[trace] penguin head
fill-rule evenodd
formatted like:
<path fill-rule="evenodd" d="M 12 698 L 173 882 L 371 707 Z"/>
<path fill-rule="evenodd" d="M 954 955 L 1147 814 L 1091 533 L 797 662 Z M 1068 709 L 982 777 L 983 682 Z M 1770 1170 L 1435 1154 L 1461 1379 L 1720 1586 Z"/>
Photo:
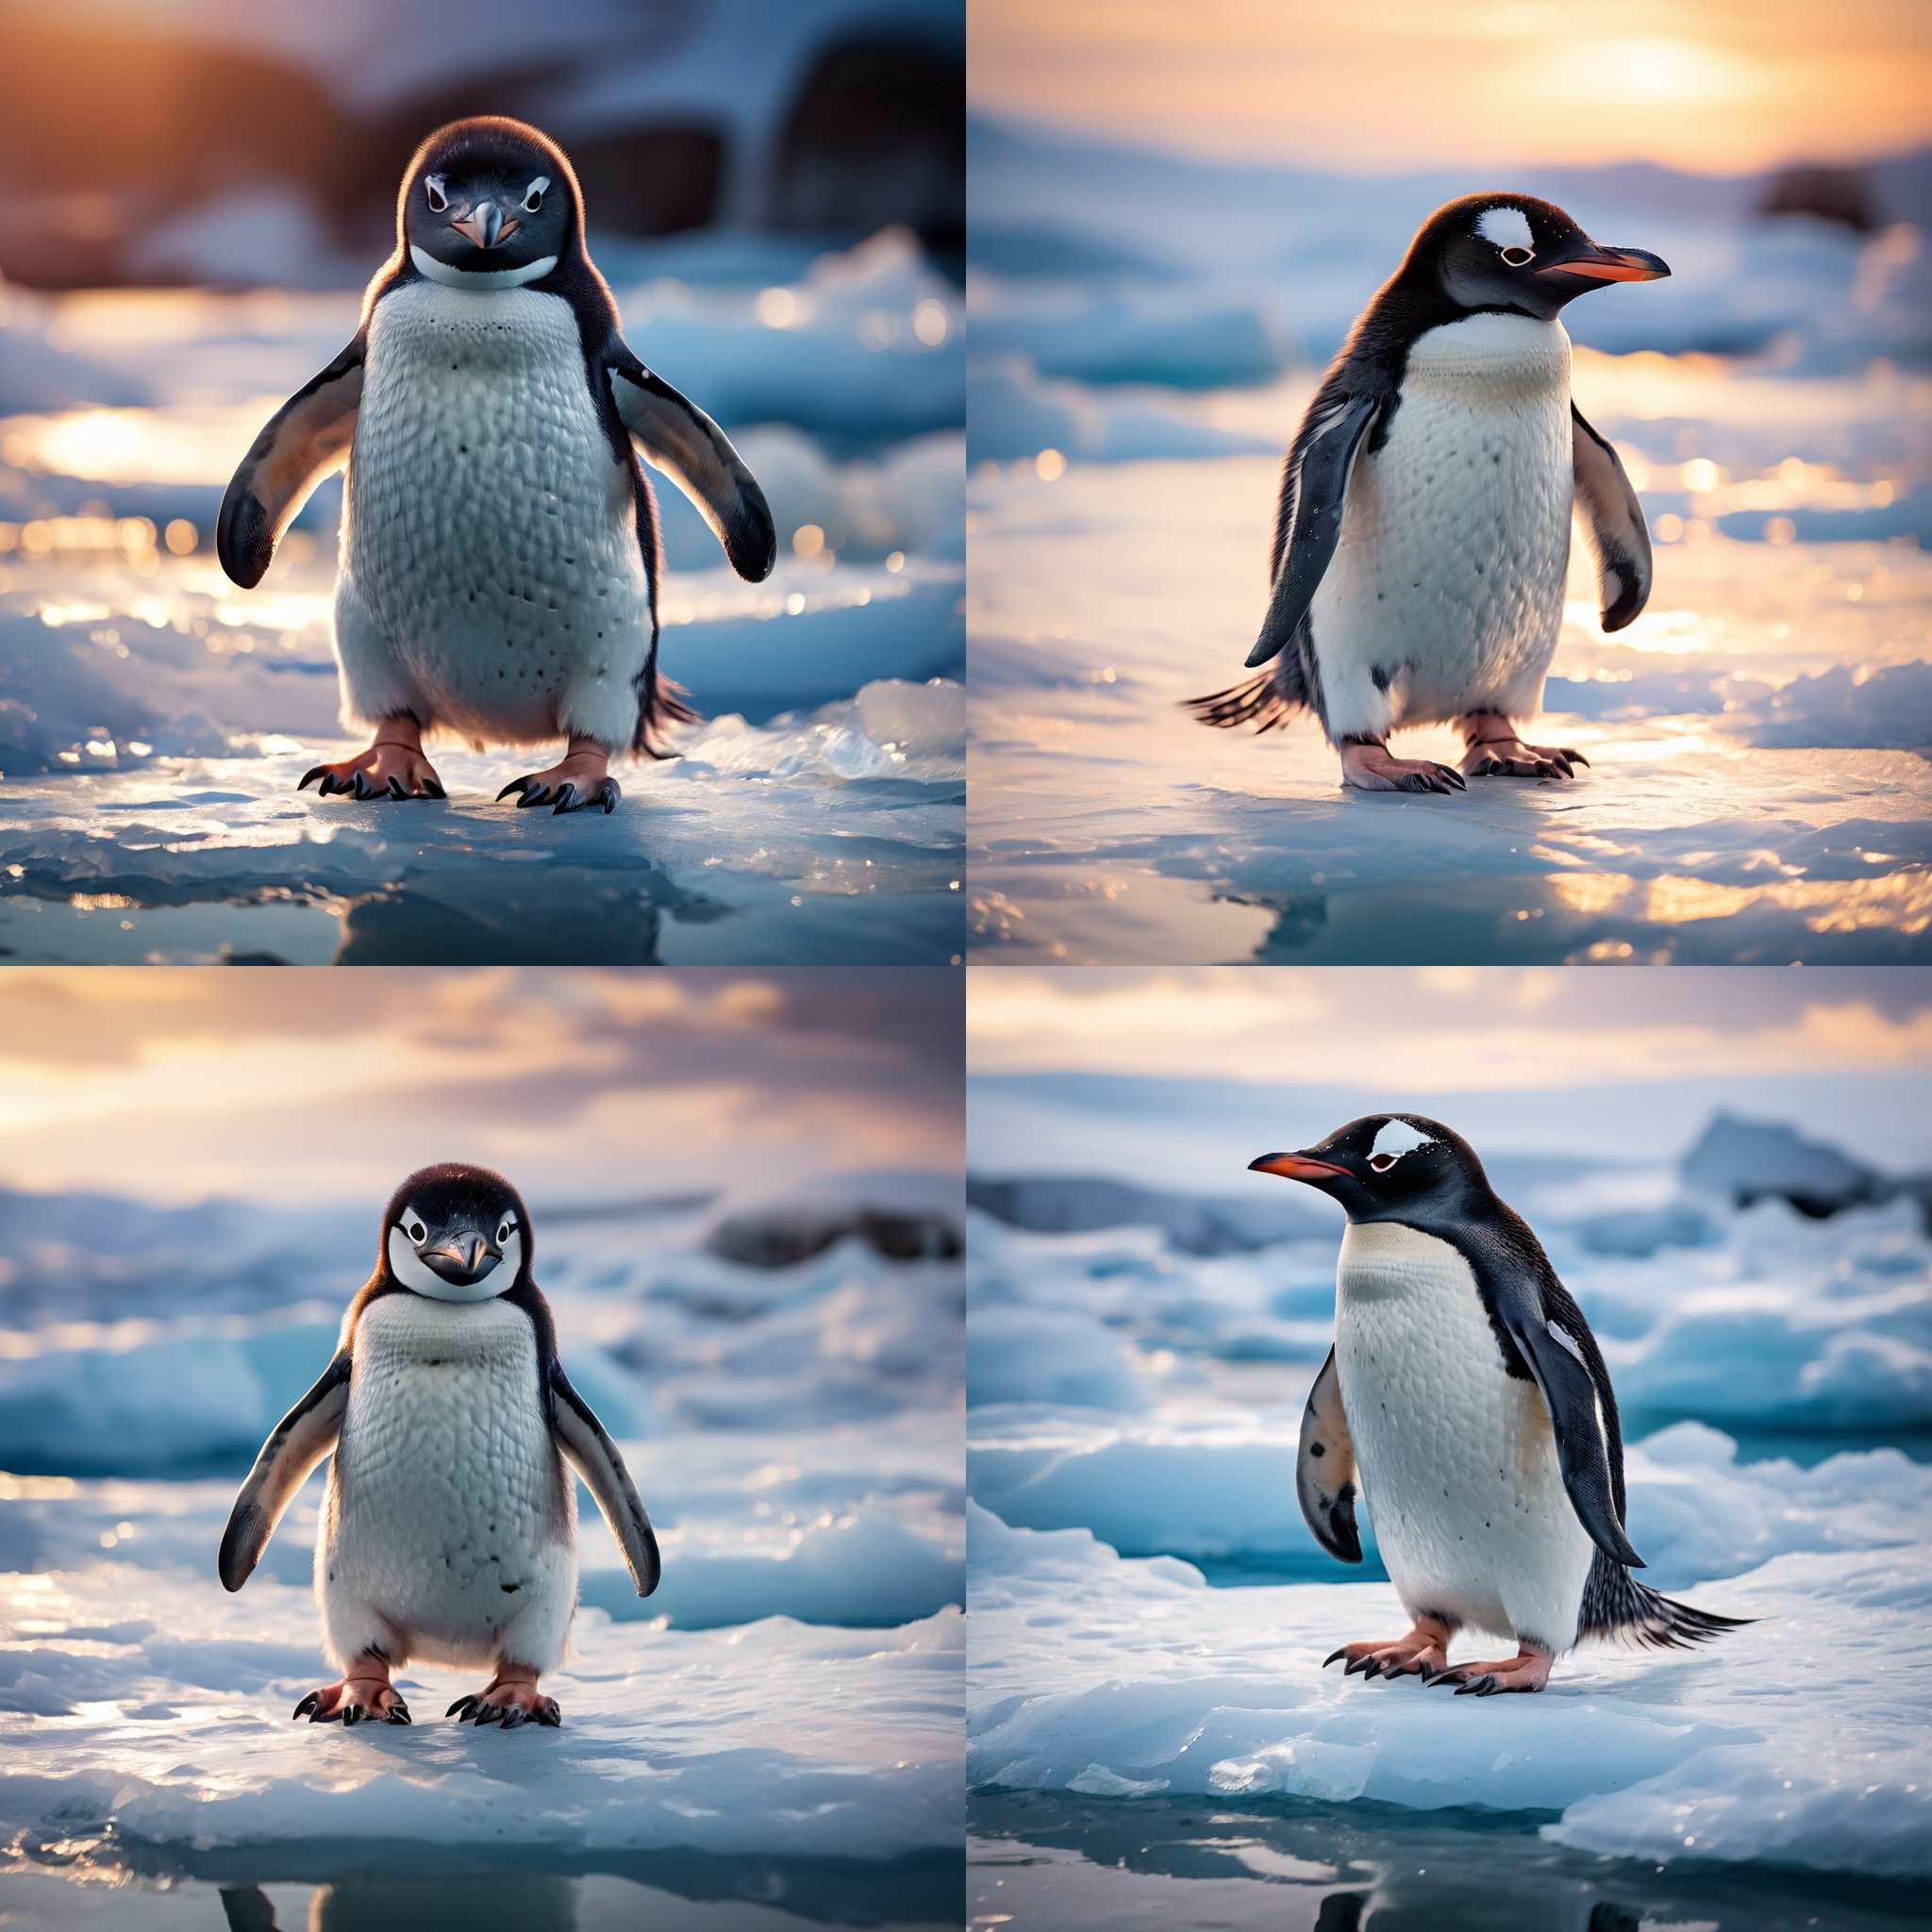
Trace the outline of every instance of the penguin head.
<path fill-rule="evenodd" d="M 383 1221 L 381 1270 L 398 1286 L 413 1293 L 445 1302 L 477 1302 L 495 1298 L 527 1280 L 533 1242 L 523 1201 L 508 1180 L 488 1169 L 461 1164 L 441 1164 L 422 1169 L 406 1179 L 392 1195 Z"/>
<path fill-rule="evenodd" d="M 1306 1151 L 1264 1155 L 1250 1163 L 1251 1170 L 1300 1181 L 1330 1195 L 1341 1205 L 1352 1222 L 1394 1221 L 1425 1226 L 1432 1220 L 1452 1220 L 1472 1195 L 1487 1191 L 1487 1179 L 1474 1149 L 1451 1128 L 1416 1114 L 1375 1114 L 1352 1121 Z"/>
<path fill-rule="evenodd" d="M 1489 192 L 1463 197 L 1438 209 L 1418 232 L 1403 268 L 1404 277 L 1433 277 L 1454 304 L 1467 311 L 1505 309 L 1550 321 L 1575 296 L 1618 281 L 1648 281 L 1668 276 L 1669 267 L 1657 256 L 1635 248 L 1604 246 L 1594 242 L 1564 210 L 1533 195 Z"/>
<path fill-rule="evenodd" d="M 475 117 L 440 127 L 420 145 L 405 175 L 398 209 L 399 241 L 418 272 L 432 281 L 486 293 L 540 280 L 580 245 L 581 193 L 570 161 L 557 143 L 529 125 L 500 117 Z"/>

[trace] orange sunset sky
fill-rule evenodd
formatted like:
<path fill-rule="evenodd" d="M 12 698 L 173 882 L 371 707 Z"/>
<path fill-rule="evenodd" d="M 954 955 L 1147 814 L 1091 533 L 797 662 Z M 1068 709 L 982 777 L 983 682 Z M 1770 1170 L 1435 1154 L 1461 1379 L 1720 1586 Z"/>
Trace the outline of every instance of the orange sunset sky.
<path fill-rule="evenodd" d="M 1354 8 L 1265 0 L 969 0 L 969 94 L 974 109 L 1061 123 L 1141 143 L 1373 172 L 1448 161 L 1591 163 L 1639 158 L 1707 172 L 1742 172 L 1793 158 L 1844 159 L 1899 149 L 1932 138 L 1932 8 L 1904 0 L 1757 0 L 1747 5 L 1625 0 L 1607 8 L 1548 0 L 1481 0 L 1467 6 L 1404 0 Z"/>

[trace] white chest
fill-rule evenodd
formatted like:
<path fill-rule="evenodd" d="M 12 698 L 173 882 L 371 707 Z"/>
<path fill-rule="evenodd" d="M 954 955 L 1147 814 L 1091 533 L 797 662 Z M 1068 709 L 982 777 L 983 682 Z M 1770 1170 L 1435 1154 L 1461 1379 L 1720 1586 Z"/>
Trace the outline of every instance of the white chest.
<path fill-rule="evenodd" d="M 408 286 L 377 303 L 370 320 L 365 380 L 346 486 L 343 569 L 387 646 L 418 682 L 437 717 L 483 736 L 527 711 L 542 731 L 553 727 L 557 693 L 588 677 L 627 689 L 648 648 L 650 592 L 637 534 L 630 472 L 608 439 L 593 405 L 575 313 L 561 298 L 517 290 L 481 295 L 425 282 Z"/>
<path fill-rule="evenodd" d="M 1411 1609 L 1437 1609 L 1481 1627 L 1562 1646 L 1572 1642 L 1592 1549 L 1563 1488 L 1548 1411 L 1534 1382 L 1508 1377 L 1469 1265 L 1450 1242 L 1393 1224 L 1349 1225 L 1338 1269 L 1337 1362 L 1343 1402 L 1375 1538 L 1392 1579 Z"/>
<path fill-rule="evenodd" d="M 500 1615 L 503 1585 L 525 1583 L 570 1537 L 569 1492 L 539 1393 L 534 1330 L 523 1312 L 497 1301 L 452 1305 L 397 1292 L 372 1302 L 357 1325 L 349 1405 L 332 1473 L 326 1555 L 363 1594 L 404 1623 L 435 1629 L 456 1616 L 468 1594 Z"/>
<path fill-rule="evenodd" d="M 1381 676 L 1392 708 L 1391 725 L 1444 720 L 1488 705 L 1524 715 L 1534 712 L 1560 626 L 1573 499 L 1569 339 L 1558 324 L 1485 314 L 1429 332 L 1412 349 L 1385 445 L 1357 461 L 1336 553 L 1314 600 L 1309 619 L 1324 676 L 1346 699 L 1351 682 Z"/>

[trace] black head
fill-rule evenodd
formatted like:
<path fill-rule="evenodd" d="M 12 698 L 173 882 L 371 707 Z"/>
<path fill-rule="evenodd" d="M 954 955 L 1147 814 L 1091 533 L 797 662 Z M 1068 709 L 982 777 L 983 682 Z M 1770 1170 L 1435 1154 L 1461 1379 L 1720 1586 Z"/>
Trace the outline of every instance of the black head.
<path fill-rule="evenodd" d="M 582 204 L 576 176 L 561 148 L 537 128 L 504 117 L 475 117 L 441 127 L 421 144 L 406 172 L 398 209 L 399 240 L 419 273 L 434 280 L 481 292 L 540 281 L 581 247 Z"/>
<path fill-rule="evenodd" d="M 1474 1150 L 1463 1139 L 1443 1124 L 1416 1114 L 1377 1114 L 1352 1121 L 1306 1151 L 1265 1155 L 1250 1163 L 1251 1169 L 1310 1184 L 1339 1201 L 1352 1222 L 1395 1221 L 1425 1229 L 1465 1219 L 1473 1208 L 1491 1198 L 1487 1176 Z"/>
<path fill-rule="evenodd" d="M 519 1193 L 506 1178 L 486 1168 L 452 1163 L 426 1167 L 408 1176 L 392 1195 L 384 1218 L 380 1268 L 400 1288 L 439 1301 L 474 1302 L 492 1299 L 528 1281 L 533 1244 L 527 1215 Z"/>
<path fill-rule="evenodd" d="M 1456 306 L 1466 310 L 1511 310 L 1547 321 L 1576 296 L 1613 282 L 1653 280 L 1671 273 L 1659 257 L 1633 248 L 1603 246 L 1593 242 L 1564 210 L 1533 195 L 1489 192 L 1462 197 L 1441 208 L 1422 225 L 1411 245 L 1399 278 L 1432 279 Z"/>

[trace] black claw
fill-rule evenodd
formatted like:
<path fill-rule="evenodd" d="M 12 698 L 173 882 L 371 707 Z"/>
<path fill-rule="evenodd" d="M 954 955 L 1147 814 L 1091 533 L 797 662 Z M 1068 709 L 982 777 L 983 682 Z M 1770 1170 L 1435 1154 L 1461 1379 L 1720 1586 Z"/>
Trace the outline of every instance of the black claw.
<path fill-rule="evenodd" d="M 1591 762 L 1588 758 L 1573 749 L 1565 748 L 1565 756 L 1574 762 L 1588 767 Z"/>
<path fill-rule="evenodd" d="M 1482 1676 L 1461 1683 L 1454 1693 L 1458 1696 L 1467 1694 L 1487 1695 L 1494 1689 L 1495 1680 L 1492 1675 L 1486 1674 Z"/>
<path fill-rule="evenodd" d="M 1368 1670 L 1372 1660 L 1368 1656 L 1351 1660 L 1345 1667 L 1344 1675 L 1354 1675 Z"/>
<path fill-rule="evenodd" d="M 424 779 L 424 795 L 436 799 L 446 799 L 447 794 L 440 780 L 432 774 Z"/>
<path fill-rule="evenodd" d="M 366 800 L 374 794 L 367 774 L 359 770 L 354 774 L 353 795 L 358 801 Z"/>
<path fill-rule="evenodd" d="M 578 809 L 591 801 L 579 797 L 574 781 L 564 781 L 557 794 L 557 802 L 554 808 L 554 815 L 563 815 Z"/>
<path fill-rule="evenodd" d="M 531 808 L 546 803 L 553 795 L 548 786 L 531 781 L 518 801 L 518 808 Z"/>
<path fill-rule="evenodd" d="M 458 1717 L 459 1721 L 468 1715 L 468 1707 L 476 1702 L 475 1695 L 464 1695 L 451 1705 L 446 1712 L 446 1717 Z"/>
<path fill-rule="evenodd" d="M 521 1707 L 512 1707 L 505 1712 L 502 1721 L 502 1726 L 506 1731 L 518 1727 L 527 1722 L 527 1715 Z"/>
<path fill-rule="evenodd" d="M 526 789 L 531 783 L 529 776 L 523 776 L 511 781 L 498 793 L 496 802 L 501 802 L 505 799 Z"/>
<path fill-rule="evenodd" d="M 1439 765 L 1437 769 L 1453 787 L 1459 790 L 1466 790 L 1466 781 L 1461 774 L 1454 768 L 1444 765 Z"/>
<path fill-rule="evenodd" d="M 324 772 L 317 789 L 319 797 L 325 797 L 332 794 L 337 787 L 337 781 L 332 774 Z"/>
<path fill-rule="evenodd" d="M 1432 1686 L 1441 1684 L 1459 1685 L 1465 1681 L 1464 1672 L 1461 1667 L 1449 1667 L 1435 1675 L 1430 1681 Z"/>
<path fill-rule="evenodd" d="M 342 1721 L 346 1726 L 353 1726 L 361 1722 L 365 1714 L 364 1707 L 359 1704 L 350 1704 L 342 1710 Z"/>
<path fill-rule="evenodd" d="M 320 1710 L 310 1718 L 310 1723 L 340 1723 L 345 1721 L 342 1707 L 339 1706 L 335 1709 L 327 1711 Z"/>
<path fill-rule="evenodd" d="M 597 798 L 605 814 L 609 815 L 614 811 L 622 796 L 620 785 L 613 777 L 606 776 L 599 788 Z"/>
<path fill-rule="evenodd" d="M 554 1700 L 545 1699 L 540 1706 L 537 1714 L 537 1722 L 547 1727 L 560 1727 L 560 1710 Z"/>
<path fill-rule="evenodd" d="M 299 1719 L 313 1709 L 320 1703 L 320 1691 L 311 1691 L 305 1696 L 294 1708 L 291 1718 Z"/>
<path fill-rule="evenodd" d="M 500 1723 L 505 1715 L 504 1707 L 486 1703 L 479 1709 L 475 1720 L 478 1726 Z"/>
<path fill-rule="evenodd" d="M 399 775 L 392 774 L 387 788 L 389 795 L 395 800 L 406 800 L 410 794 L 405 790 Z"/>
<path fill-rule="evenodd" d="M 1379 1678 L 1385 1674 L 1385 1669 L 1377 1659 L 1370 1658 L 1363 1674 L 1364 1681 Z"/>
<path fill-rule="evenodd" d="M 406 1706 L 399 1700 L 389 1708 L 386 1721 L 393 1724 L 408 1725 L 412 1724 L 412 1719 Z"/>
<path fill-rule="evenodd" d="M 326 766 L 319 765 L 308 771 L 298 785 L 298 791 L 304 790 L 312 782 L 325 775 Z"/>
<path fill-rule="evenodd" d="M 1344 1657 L 1346 1654 L 1346 1646 L 1342 1646 L 1332 1653 L 1323 1662 L 1322 1667 L 1324 1671 L 1339 1658 Z"/>

